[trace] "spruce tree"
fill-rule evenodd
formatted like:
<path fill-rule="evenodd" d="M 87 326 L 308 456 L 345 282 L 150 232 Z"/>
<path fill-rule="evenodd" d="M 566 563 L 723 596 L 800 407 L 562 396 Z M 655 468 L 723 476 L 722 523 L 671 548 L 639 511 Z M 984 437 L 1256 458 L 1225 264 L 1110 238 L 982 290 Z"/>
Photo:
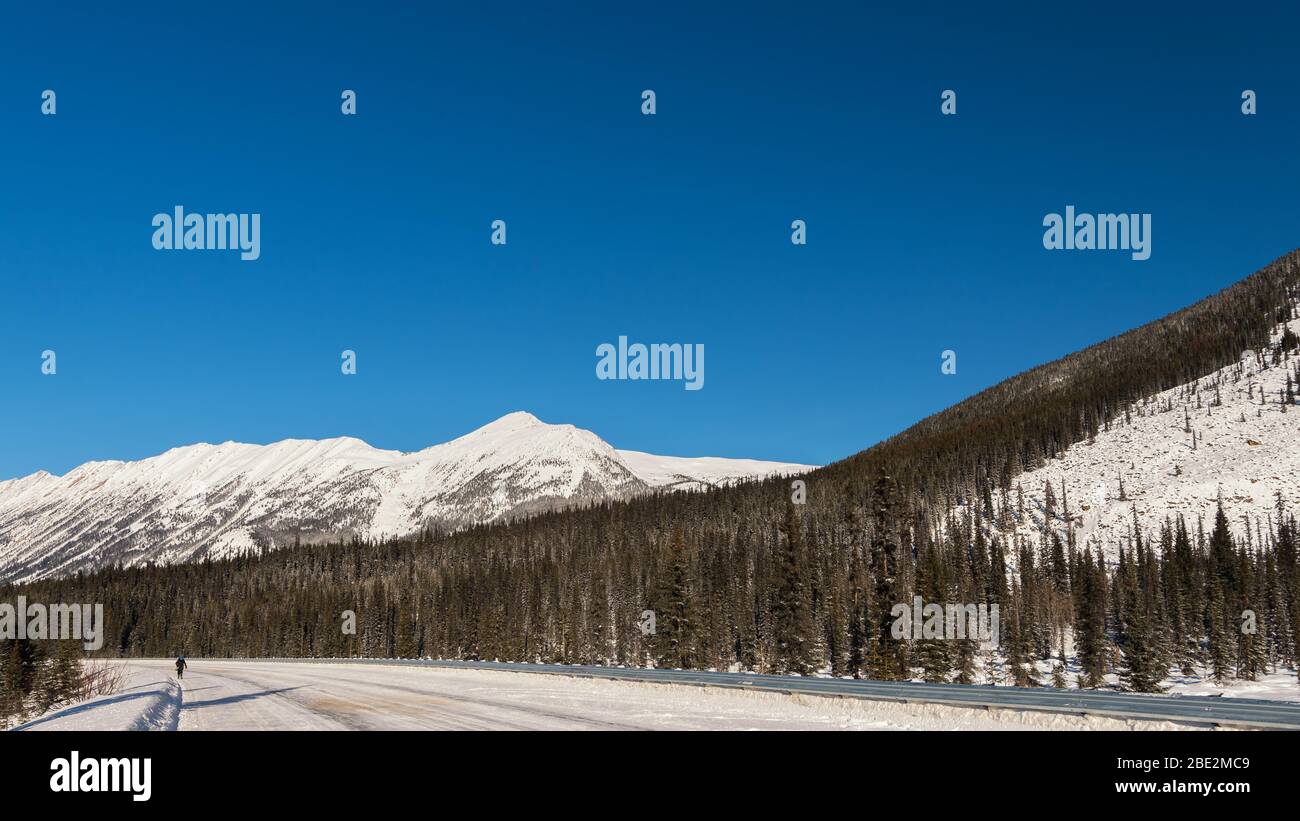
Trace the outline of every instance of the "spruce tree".
<path fill-rule="evenodd" d="M 661 581 L 656 616 L 655 642 L 658 667 L 690 669 L 694 665 L 696 645 L 696 630 L 690 560 L 681 529 L 677 527 L 672 535 Z"/>
<path fill-rule="evenodd" d="M 888 474 L 880 473 L 873 489 L 873 506 L 875 534 L 872 543 L 872 573 L 875 583 L 873 598 L 875 635 L 869 652 L 868 667 L 870 678 L 882 680 L 901 680 L 907 677 L 907 658 L 906 641 L 893 635 L 893 608 L 899 604 L 911 604 L 904 600 L 907 591 L 902 589 L 899 583 L 900 569 L 900 541 L 895 510 L 895 482 Z"/>
<path fill-rule="evenodd" d="M 798 512 L 793 503 L 787 502 L 785 519 L 781 531 L 782 550 L 778 559 L 778 581 L 773 608 L 776 672 L 808 675 L 814 672 L 813 648 L 814 640 L 805 569 L 807 558 L 805 554 L 803 529 Z"/>
<path fill-rule="evenodd" d="M 944 634 L 937 636 L 927 636 L 923 630 L 922 638 L 917 644 L 917 659 L 922 667 L 924 680 L 928 682 L 947 683 L 952 669 L 951 647 L 951 636 Z M 931 545 L 924 552 L 918 568 L 917 583 L 917 594 L 921 596 L 925 604 L 943 605 L 947 598 L 947 586 L 941 554 L 937 547 Z"/>

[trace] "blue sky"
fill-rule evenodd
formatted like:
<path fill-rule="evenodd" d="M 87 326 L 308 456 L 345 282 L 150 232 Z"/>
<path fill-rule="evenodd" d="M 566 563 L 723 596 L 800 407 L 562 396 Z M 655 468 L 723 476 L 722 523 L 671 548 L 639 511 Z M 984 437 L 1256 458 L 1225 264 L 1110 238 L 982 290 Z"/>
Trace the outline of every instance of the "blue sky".
<path fill-rule="evenodd" d="M 375 3 L 323 12 L 314 4 L 162 4 L 116 13 L 97 3 L 7 10 L 0 34 L 0 283 L 0 478 L 70 468 L 88 459 L 136 459 L 191 442 L 355 435 L 381 447 L 411 450 L 451 438 L 514 409 L 592 429 L 616 446 L 679 455 L 741 456 L 823 463 L 851 454 L 1001 379 L 1184 306 L 1245 276 L 1298 244 L 1300 76 L 1294 69 L 1294 13 L 1236 3 L 1227 17 L 1135 11 L 1129 4 L 898 12 L 844 5 L 646 6 L 622 14 L 603 4 L 454 4 L 418 11 Z M 1153 256 L 1043 250 L 1041 219 L 1072 204 L 1080 210 L 1152 213 Z M 178 205 L 194 211 L 261 213 L 261 260 L 242 262 L 236 253 L 153 250 L 151 218 Z M 705 344 L 706 388 L 687 392 L 679 382 L 597 381 L 595 348 L 618 339 Z M 958 91 L 958 115 L 940 115 L 940 91 Z M 358 116 L 339 113 L 343 88 L 358 91 Z M 508 245 L 489 243 L 491 220 L 507 220 Z M 1258 91 L 1259 114 L 1241 116 L 1240 93 Z M 358 352 L 358 375 L 340 374 L 341 350 Z M 807 221 L 808 245 L 790 244 L 791 220 Z M 58 375 L 40 374 L 42 350 L 58 352 Z M 942 350 L 958 352 L 958 374 L 940 374 Z M 41 116 L 40 93 L 57 91 L 57 115 Z M 658 113 L 643 117 L 640 93 L 656 90 Z"/>

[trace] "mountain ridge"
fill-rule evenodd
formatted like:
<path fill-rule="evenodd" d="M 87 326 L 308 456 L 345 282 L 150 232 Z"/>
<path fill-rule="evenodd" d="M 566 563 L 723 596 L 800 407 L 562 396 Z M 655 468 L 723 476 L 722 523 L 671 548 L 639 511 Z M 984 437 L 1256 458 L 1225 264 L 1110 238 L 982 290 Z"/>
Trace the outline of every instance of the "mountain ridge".
<path fill-rule="evenodd" d="M 592 432 L 567 424 L 548 424 L 529 413 L 517 410 L 452 440 L 409 452 L 378 449 L 355 437 L 281 440 L 263 445 L 230 441 L 179 446 L 139 461 L 101 460 L 84 463 L 59 476 L 43 471 L 0 482 L 0 579 L 25 580 L 116 563 L 171 562 L 232 555 L 287 543 L 351 537 L 376 538 L 407 535 L 430 527 L 449 530 L 541 511 L 645 494 L 661 489 L 696 489 L 766 475 L 807 471 L 811 466 L 753 460 L 656 456 L 636 451 L 619 451 Z"/>

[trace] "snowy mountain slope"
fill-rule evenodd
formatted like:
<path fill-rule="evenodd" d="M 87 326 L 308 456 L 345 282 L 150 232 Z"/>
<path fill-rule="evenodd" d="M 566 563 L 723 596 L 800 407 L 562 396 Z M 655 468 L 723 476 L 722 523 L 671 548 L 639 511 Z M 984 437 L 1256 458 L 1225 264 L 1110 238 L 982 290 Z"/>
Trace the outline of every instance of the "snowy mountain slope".
<path fill-rule="evenodd" d="M 28 580 L 116 563 L 173 562 L 233 555 L 245 550 L 332 537 L 404 535 L 428 526 L 455 528 L 554 508 L 633 496 L 657 489 L 700 488 L 758 476 L 805 472 L 810 466 L 743 460 L 663 457 L 615 449 L 594 434 L 570 425 L 548 425 L 529 414 L 517 411 L 457 439 L 413 453 L 376 449 L 357 439 L 287 440 L 267 445 L 199 443 L 136 462 L 89 462 L 59 477 L 43 472 L 0 483 L 0 580 Z"/>
<path fill-rule="evenodd" d="M 1013 478 L 1008 501 L 1014 532 L 1035 543 L 1050 527 L 1064 539 L 1071 526 L 1079 546 L 1106 544 L 1113 560 L 1115 546 L 1132 535 L 1135 516 L 1146 537 L 1157 535 L 1164 520 L 1183 516 L 1194 539 L 1201 518 L 1210 530 L 1220 494 L 1235 536 L 1245 537 L 1248 524 L 1254 539 L 1260 526 L 1266 531 L 1280 494 L 1289 511 L 1300 509 L 1300 405 L 1286 403 L 1287 388 L 1296 389 L 1297 350 L 1275 365 L 1271 360 L 1285 329 L 1300 334 L 1299 318 L 1275 331 L 1269 352 L 1245 351 L 1239 362 L 1198 380 L 1147 398 L 1111 420 L 1109 430 L 1099 431 L 1094 440 L 1076 443 L 1058 459 Z M 1054 513 L 1048 511 L 1046 485 L 1053 487 Z M 1019 488 L 1024 490 L 1024 516 L 1019 516 Z M 1064 501 L 1068 501 L 1069 520 L 1065 519 Z"/>
<path fill-rule="evenodd" d="M 619 450 L 618 454 L 624 463 L 642 480 L 655 487 L 670 487 L 676 489 L 697 489 L 724 484 L 749 477 L 772 474 L 771 463 L 756 460 L 701 457 L 696 458 L 661 456 L 635 451 Z"/>

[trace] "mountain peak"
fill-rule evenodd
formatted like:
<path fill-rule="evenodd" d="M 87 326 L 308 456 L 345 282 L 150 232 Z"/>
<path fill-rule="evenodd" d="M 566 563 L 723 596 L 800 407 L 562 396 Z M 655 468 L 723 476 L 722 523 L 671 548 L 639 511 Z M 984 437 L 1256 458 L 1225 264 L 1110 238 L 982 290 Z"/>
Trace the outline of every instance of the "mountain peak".
<path fill-rule="evenodd" d="M 549 424 L 524 411 L 515 410 L 460 438 L 411 453 L 380 450 L 350 436 L 322 440 L 288 439 L 266 445 L 230 443 L 181 447 L 141 461 L 86 463 L 62 479 L 0 482 L 0 581 L 27 580 L 115 563 L 172 562 L 236 555 L 288 543 L 409 535 L 430 526 L 451 529 L 603 500 L 621 499 L 657 490 L 698 489 L 745 478 L 804 471 L 806 466 L 728 459 L 693 459 L 617 451 L 595 434 L 568 424 Z"/>
<path fill-rule="evenodd" d="M 532 427 L 543 426 L 547 425 L 531 413 L 524 411 L 515 411 L 504 415 L 497 419 L 479 428 L 474 432 L 507 432 Z"/>

